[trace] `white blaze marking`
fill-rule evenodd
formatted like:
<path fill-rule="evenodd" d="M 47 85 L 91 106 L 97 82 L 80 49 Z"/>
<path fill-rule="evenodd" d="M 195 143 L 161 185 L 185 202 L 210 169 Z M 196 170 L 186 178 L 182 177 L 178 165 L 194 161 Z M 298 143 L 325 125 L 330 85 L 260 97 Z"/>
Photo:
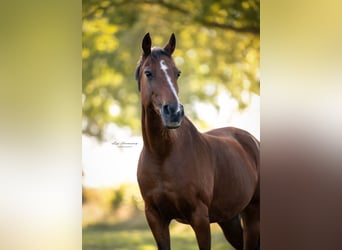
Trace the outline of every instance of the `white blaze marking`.
<path fill-rule="evenodd" d="M 168 65 L 166 65 L 164 60 L 161 60 L 160 63 L 161 68 L 164 73 L 165 73 L 166 79 L 169 85 L 171 90 L 175 97 L 177 101 L 177 112 L 179 109 L 179 100 L 175 89 L 173 85 L 170 77 L 167 72 L 168 67 L 166 66 Z"/>

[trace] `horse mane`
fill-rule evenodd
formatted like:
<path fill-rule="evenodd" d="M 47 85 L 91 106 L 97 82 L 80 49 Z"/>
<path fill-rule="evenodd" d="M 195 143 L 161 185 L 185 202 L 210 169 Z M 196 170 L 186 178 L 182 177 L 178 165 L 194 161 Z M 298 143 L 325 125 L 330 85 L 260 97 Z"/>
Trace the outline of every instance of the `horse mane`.
<path fill-rule="evenodd" d="M 170 58 L 172 58 L 171 57 L 170 53 L 166 50 L 162 48 L 158 47 L 153 47 L 151 51 L 151 58 L 155 60 L 159 59 L 161 55 L 164 55 Z M 144 60 L 145 59 L 147 59 L 142 55 L 137 64 L 137 67 L 135 71 L 135 78 L 137 82 L 138 86 L 138 89 L 140 93 L 140 80 L 139 82 L 140 69 Z"/>

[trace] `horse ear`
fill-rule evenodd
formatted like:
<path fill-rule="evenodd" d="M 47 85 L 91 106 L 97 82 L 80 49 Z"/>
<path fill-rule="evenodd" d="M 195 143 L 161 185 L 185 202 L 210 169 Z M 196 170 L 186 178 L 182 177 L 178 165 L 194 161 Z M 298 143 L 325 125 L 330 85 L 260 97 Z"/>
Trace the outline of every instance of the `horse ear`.
<path fill-rule="evenodd" d="M 144 37 L 142 42 L 143 56 L 148 56 L 151 52 L 151 48 L 152 42 L 150 36 L 150 35 L 148 32 Z"/>
<path fill-rule="evenodd" d="M 165 47 L 164 49 L 168 51 L 170 54 L 171 55 L 172 55 L 175 49 L 176 45 L 176 39 L 174 33 L 172 33 L 168 43 Z"/>

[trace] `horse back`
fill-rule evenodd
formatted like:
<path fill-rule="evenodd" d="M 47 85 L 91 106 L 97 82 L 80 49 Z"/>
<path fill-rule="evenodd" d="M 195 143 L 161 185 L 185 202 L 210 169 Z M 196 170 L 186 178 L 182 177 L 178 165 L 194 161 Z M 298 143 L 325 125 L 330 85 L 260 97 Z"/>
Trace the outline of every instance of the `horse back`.
<path fill-rule="evenodd" d="M 259 174 L 260 168 L 260 161 L 259 156 L 260 146 L 260 142 L 252 135 L 246 131 L 238 128 L 232 127 L 223 127 L 225 128 L 220 128 L 211 130 L 205 133 L 206 134 L 214 136 L 234 138 L 242 147 L 246 152 L 251 161 L 253 162 L 257 169 L 257 170 Z"/>

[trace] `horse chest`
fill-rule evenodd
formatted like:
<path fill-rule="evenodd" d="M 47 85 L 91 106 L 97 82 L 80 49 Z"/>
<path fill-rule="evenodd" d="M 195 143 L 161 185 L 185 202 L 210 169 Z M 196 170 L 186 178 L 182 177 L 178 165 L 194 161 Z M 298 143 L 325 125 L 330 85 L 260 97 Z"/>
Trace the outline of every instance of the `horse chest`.
<path fill-rule="evenodd" d="M 158 208 L 163 214 L 171 219 L 180 219 L 186 222 L 189 220 L 192 210 L 193 210 L 194 198 L 192 193 L 180 187 L 176 187 L 172 185 L 168 185 L 164 183 L 159 183 L 149 194 L 146 198 L 147 202 Z"/>
<path fill-rule="evenodd" d="M 155 171 L 153 172 L 146 172 L 143 178 L 145 183 L 147 182 L 151 185 L 144 185 L 146 188 L 146 196 L 152 196 L 155 202 L 161 203 L 165 200 L 175 201 L 179 198 L 183 198 L 183 196 L 187 198 L 191 195 L 187 192 L 183 192 L 187 186 L 191 185 L 190 181 L 185 178 L 181 178 L 181 176 L 175 174 L 171 172 L 172 173 L 161 171 Z"/>
<path fill-rule="evenodd" d="M 157 208 L 170 218 L 179 219 L 187 223 L 197 199 L 199 198 L 198 194 L 199 192 L 193 182 L 192 178 L 187 178 L 177 173 L 177 170 L 170 171 L 162 170 L 158 170 L 150 168 L 144 170 L 143 166 L 139 183 L 145 203 Z"/>

